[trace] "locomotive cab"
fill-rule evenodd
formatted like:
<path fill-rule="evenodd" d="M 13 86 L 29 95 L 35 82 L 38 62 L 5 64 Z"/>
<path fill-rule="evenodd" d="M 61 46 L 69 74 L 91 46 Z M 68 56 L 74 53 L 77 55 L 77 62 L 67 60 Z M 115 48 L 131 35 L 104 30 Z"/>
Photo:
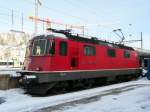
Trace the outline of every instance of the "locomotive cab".
<path fill-rule="evenodd" d="M 26 52 L 25 58 L 24 65 L 25 70 L 32 71 L 48 71 L 51 65 L 50 66 L 51 62 L 51 57 L 54 55 L 55 51 L 55 38 L 54 40 L 53 36 L 47 35 L 48 36 L 42 35 L 41 36 L 37 36 L 35 37 L 30 41 L 29 42 L 27 47 Z"/>

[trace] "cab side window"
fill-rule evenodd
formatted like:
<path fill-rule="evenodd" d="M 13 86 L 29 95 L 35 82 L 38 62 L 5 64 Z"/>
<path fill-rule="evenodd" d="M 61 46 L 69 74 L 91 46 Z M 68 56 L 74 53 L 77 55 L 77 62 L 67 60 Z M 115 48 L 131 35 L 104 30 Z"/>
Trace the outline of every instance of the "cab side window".
<path fill-rule="evenodd" d="M 116 53 L 115 49 L 109 48 L 107 51 L 108 56 L 112 57 L 116 57 Z"/>
<path fill-rule="evenodd" d="M 48 38 L 47 43 L 47 54 L 51 55 L 51 56 L 55 54 L 55 40 L 49 40 Z"/>
<path fill-rule="evenodd" d="M 67 42 L 63 41 L 60 41 L 59 46 L 59 50 L 60 48 L 59 54 L 62 56 L 67 56 L 68 46 Z"/>
<path fill-rule="evenodd" d="M 85 45 L 84 48 L 84 55 L 87 56 L 95 56 L 96 54 L 96 50 L 94 46 Z"/>
<path fill-rule="evenodd" d="M 130 58 L 130 52 L 126 50 L 124 52 L 124 58 Z"/>

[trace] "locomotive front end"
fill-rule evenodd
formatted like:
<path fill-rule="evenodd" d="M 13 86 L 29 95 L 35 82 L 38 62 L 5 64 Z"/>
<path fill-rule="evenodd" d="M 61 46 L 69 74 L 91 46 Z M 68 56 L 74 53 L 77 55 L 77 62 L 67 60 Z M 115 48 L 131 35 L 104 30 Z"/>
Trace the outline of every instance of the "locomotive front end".
<path fill-rule="evenodd" d="M 51 35 L 39 35 L 41 36 L 37 36 L 30 40 L 27 46 L 23 69 L 25 69 L 21 72 L 22 76 L 22 77 L 20 81 L 21 85 L 23 85 L 25 87 L 33 85 L 39 83 L 38 78 L 38 74 L 43 75 L 47 72 L 51 71 L 52 65 L 51 66 L 53 56 L 55 52 L 55 40 L 53 36 Z"/>
<path fill-rule="evenodd" d="M 24 69 L 28 71 L 50 71 L 51 69 L 51 59 L 55 51 L 55 43 L 54 38 L 51 37 L 53 36 L 48 35 L 50 36 L 46 36 L 42 35 L 44 36 L 37 36 L 35 37 L 30 41 L 26 51 L 26 54 L 24 64 Z"/>

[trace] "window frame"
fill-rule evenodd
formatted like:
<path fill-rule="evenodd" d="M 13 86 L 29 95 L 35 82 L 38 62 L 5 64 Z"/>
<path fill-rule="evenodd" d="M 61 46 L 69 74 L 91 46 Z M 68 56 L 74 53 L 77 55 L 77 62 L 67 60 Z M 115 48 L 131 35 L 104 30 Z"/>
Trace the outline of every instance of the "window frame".
<path fill-rule="evenodd" d="M 83 50 L 84 57 L 85 56 L 96 56 L 96 47 L 92 45 L 84 45 Z M 92 52 L 89 50 L 94 50 Z M 85 52 L 88 51 L 89 53 Z M 86 48 L 87 50 L 85 50 Z M 88 48 L 89 49 L 87 49 L 87 48 Z M 89 52 L 89 51 L 90 51 L 91 52 Z"/>
<path fill-rule="evenodd" d="M 68 42 L 66 41 L 60 41 L 59 44 L 59 55 L 62 56 L 67 56 L 68 54 Z M 61 45 L 61 43 L 65 43 L 66 45 L 66 49 L 65 54 L 62 54 Z"/>
<path fill-rule="evenodd" d="M 107 54 L 110 58 L 111 57 L 115 58 L 117 56 L 116 51 L 116 49 L 112 48 L 108 48 L 107 50 Z M 113 51 L 114 52 L 112 52 L 112 51 Z M 113 53 L 113 56 L 112 54 Z"/>
<path fill-rule="evenodd" d="M 124 50 L 124 58 L 130 58 L 131 57 L 131 53 L 127 50 Z M 126 54 L 127 53 L 129 54 Z"/>
<path fill-rule="evenodd" d="M 55 39 L 47 39 L 46 54 L 52 56 L 56 55 L 55 54 L 55 46 L 56 48 L 55 43 Z M 54 49 L 53 53 L 50 52 L 53 47 L 54 48 L 53 51 Z M 51 42 L 52 40 L 54 45 L 51 46 Z"/>
<path fill-rule="evenodd" d="M 36 39 L 33 41 L 32 54 L 32 56 L 42 56 L 46 55 L 46 49 L 47 43 L 47 39 Z M 41 40 L 45 40 L 46 42 L 45 41 L 45 46 L 44 53 L 41 55 L 34 55 L 33 52 L 35 43 L 33 42 L 37 41 L 39 42 Z"/>

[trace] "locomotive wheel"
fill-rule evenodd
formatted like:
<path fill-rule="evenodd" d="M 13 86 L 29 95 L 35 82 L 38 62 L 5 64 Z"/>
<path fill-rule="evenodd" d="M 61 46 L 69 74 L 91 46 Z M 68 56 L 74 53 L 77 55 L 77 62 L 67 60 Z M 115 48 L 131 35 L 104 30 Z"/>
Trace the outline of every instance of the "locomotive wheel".
<path fill-rule="evenodd" d="M 94 80 L 90 79 L 86 79 L 83 81 L 84 87 L 84 89 L 88 89 L 92 87 L 94 84 Z"/>
<path fill-rule="evenodd" d="M 51 91 L 53 94 L 57 94 L 64 93 L 66 89 L 68 86 L 68 84 L 64 82 L 58 82 L 51 90 Z"/>
<path fill-rule="evenodd" d="M 46 95 L 48 90 L 54 87 L 52 86 L 55 86 L 55 83 L 42 83 L 44 84 L 32 85 L 28 86 L 27 89 L 27 93 L 34 95 L 38 95 L 42 96 Z"/>
<path fill-rule="evenodd" d="M 83 82 L 81 81 L 83 80 L 76 80 L 71 82 L 73 83 L 72 86 L 73 84 L 72 89 L 76 90 L 77 89 L 82 89 L 84 86 Z"/>

